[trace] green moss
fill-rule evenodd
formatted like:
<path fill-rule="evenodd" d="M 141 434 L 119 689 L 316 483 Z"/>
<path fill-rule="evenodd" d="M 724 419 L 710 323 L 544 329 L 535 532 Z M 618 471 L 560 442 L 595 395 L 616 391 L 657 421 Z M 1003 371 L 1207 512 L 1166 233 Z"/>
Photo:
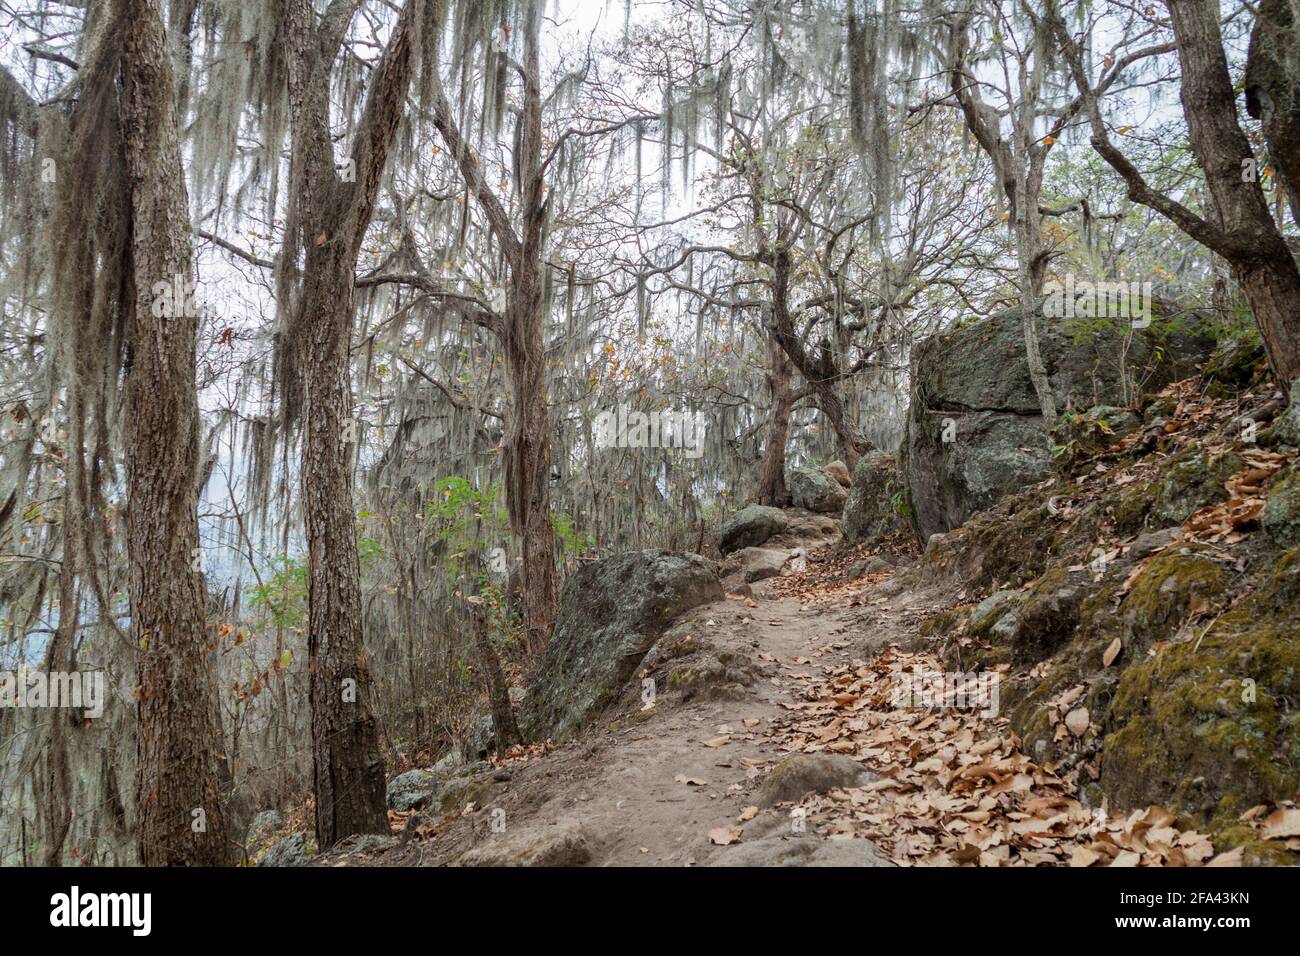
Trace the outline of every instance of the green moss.
<path fill-rule="evenodd" d="M 1244 467 L 1244 461 L 1233 452 L 1211 454 L 1191 449 L 1170 460 L 1163 481 L 1158 483 L 1150 515 L 1164 526 L 1183 523 L 1193 513 L 1203 507 L 1227 499 L 1225 482 Z"/>
<path fill-rule="evenodd" d="M 1296 641 L 1296 620 L 1273 614 L 1263 601 L 1247 600 L 1242 607 L 1220 617 L 1203 638 L 1178 645 L 1124 671 L 1109 717 L 1101 784 L 1120 808 L 1168 801 L 1169 808 L 1223 822 L 1259 802 L 1293 797 L 1300 785 L 1300 717 L 1293 708 L 1300 695 L 1300 642 Z"/>
<path fill-rule="evenodd" d="M 1124 536 L 1135 534 L 1146 527 L 1158 483 L 1154 482 L 1136 482 L 1104 497 L 1102 503 L 1103 512 L 1109 514 L 1114 522 L 1116 532 Z"/>
<path fill-rule="evenodd" d="M 1260 518 L 1262 526 L 1271 539 L 1280 547 L 1293 548 L 1300 544 L 1300 470 L 1293 466 L 1275 476 L 1270 484 L 1267 503 Z"/>
<path fill-rule="evenodd" d="M 1121 613 L 1137 648 L 1142 649 L 1160 638 L 1169 636 L 1195 611 L 1209 606 L 1227 587 L 1228 577 L 1220 564 L 1202 555 L 1205 549 L 1199 545 L 1191 545 L 1157 555 L 1149 560 L 1121 604 Z"/>

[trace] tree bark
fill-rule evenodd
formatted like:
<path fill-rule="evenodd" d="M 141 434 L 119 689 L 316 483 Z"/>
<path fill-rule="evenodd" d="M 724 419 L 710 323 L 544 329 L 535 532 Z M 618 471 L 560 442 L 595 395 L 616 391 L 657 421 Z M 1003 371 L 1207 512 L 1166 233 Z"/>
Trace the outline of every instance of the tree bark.
<path fill-rule="evenodd" d="M 195 375 L 197 314 L 192 301 L 194 266 L 172 71 L 158 0 L 115 0 L 114 13 L 122 19 L 121 114 L 131 205 L 131 247 L 134 293 L 124 432 L 128 501 L 126 520 L 131 602 L 131 637 L 139 650 L 137 807 L 139 856 L 144 865 L 220 865 L 229 861 L 218 773 L 214 639 L 205 621 L 203 581 L 197 565 L 198 414 Z"/>
<path fill-rule="evenodd" d="M 760 504 L 786 508 L 790 503 L 790 495 L 784 481 L 788 435 L 791 415 L 794 403 L 794 395 L 791 385 L 791 363 L 773 335 L 769 332 L 769 381 L 771 396 L 771 405 L 761 464 L 758 498 Z"/>
<path fill-rule="evenodd" d="M 794 326 L 794 321 L 789 309 L 789 288 L 791 262 L 788 244 L 779 237 L 775 247 L 761 250 L 760 258 L 771 266 L 773 273 L 771 284 L 772 302 L 772 323 L 769 331 L 800 373 L 817 399 L 818 406 L 831 425 L 837 439 L 837 453 L 852 473 L 861 455 L 870 448 L 869 444 L 855 433 L 847 417 L 837 386 L 839 377 L 828 350 L 824 350 L 817 361 L 810 357 Z"/>
<path fill-rule="evenodd" d="M 281 266 L 286 276 L 299 248 L 307 250 L 297 297 L 284 292 L 280 306 L 290 314 L 286 336 L 291 409 L 302 399 L 302 506 L 309 553 L 309 664 L 316 835 L 322 850 L 355 833 L 388 833 L 383 765 L 371 703 L 371 682 L 365 655 L 355 513 L 352 494 L 352 450 L 354 438 L 350 379 L 356 261 L 405 104 L 413 68 L 412 37 L 419 3 L 406 2 L 373 77 L 347 172 L 342 176 L 335 170 L 329 127 L 330 73 L 355 5 L 332 3 L 318 26 L 310 0 L 288 0 L 283 31 L 290 46 L 289 75 L 292 141 L 292 209 Z"/>
<path fill-rule="evenodd" d="M 510 701 L 507 687 L 496 652 L 492 647 L 483 599 L 478 597 L 469 597 L 468 601 L 472 622 L 473 638 L 476 651 L 483 673 L 485 688 L 488 694 L 498 754 L 504 753 L 522 740 Z"/>
<path fill-rule="evenodd" d="M 1300 224 L 1300 23 L 1291 0 L 1261 0 L 1248 54 L 1245 81 L 1246 105 L 1251 116 L 1260 120 L 1272 165 L 1287 196 L 1293 219 Z"/>

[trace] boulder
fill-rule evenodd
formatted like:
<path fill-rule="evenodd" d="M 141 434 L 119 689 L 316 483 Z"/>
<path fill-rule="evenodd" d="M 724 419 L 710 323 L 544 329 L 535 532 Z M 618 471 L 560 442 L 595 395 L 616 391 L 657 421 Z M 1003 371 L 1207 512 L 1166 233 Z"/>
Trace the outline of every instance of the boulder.
<path fill-rule="evenodd" d="M 787 469 L 786 482 L 794 506 L 818 513 L 837 514 L 842 511 L 847 497 L 847 493 L 841 483 L 821 469 L 809 466 L 799 466 Z"/>
<path fill-rule="evenodd" d="M 733 553 L 722 563 L 721 572 L 727 577 L 738 574 L 744 583 L 754 583 L 772 577 L 778 576 L 791 555 L 788 551 L 768 548 L 748 547 Z"/>
<path fill-rule="evenodd" d="M 458 862 L 466 867 L 561 867 L 580 866 L 590 862 L 592 855 L 591 843 L 580 824 L 573 820 L 561 819 L 554 824 L 491 835 L 481 844 L 461 856 Z"/>
<path fill-rule="evenodd" d="M 485 760 L 491 752 L 496 749 L 495 733 L 491 714 L 482 714 L 475 719 L 461 744 L 463 758 L 468 761 L 474 761 Z"/>
<path fill-rule="evenodd" d="M 598 711 L 613 701 L 635 672 L 642 659 L 675 618 L 694 607 L 724 598 L 714 564 L 697 555 L 648 550 L 622 554 L 587 564 L 568 578 L 564 587 L 554 632 L 547 646 L 520 714 L 520 726 L 528 740 L 571 738 Z"/>
<path fill-rule="evenodd" d="M 846 464 L 842 461 L 837 460 L 831 462 L 824 466 L 823 471 L 829 476 L 835 479 L 842 487 L 847 488 L 851 487 L 851 476 Z"/>
<path fill-rule="evenodd" d="M 797 836 L 774 834 L 753 842 L 743 842 L 727 848 L 707 865 L 714 867 L 888 867 L 896 865 L 883 855 L 871 841 L 857 838 L 823 840 L 811 835 Z"/>
<path fill-rule="evenodd" d="M 292 867 L 305 866 L 316 853 L 315 839 L 310 839 L 305 832 L 298 832 L 290 835 L 272 845 L 257 862 L 258 867 Z"/>
<path fill-rule="evenodd" d="M 1273 437 L 1275 441 L 1287 446 L 1300 447 L 1300 378 L 1297 378 L 1290 388 L 1290 399 L 1288 407 L 1275 421 L 1271 427 Z"/>
<path fill-rule="evenodd" d="M 276 810 L 272 809 L 258 812 L 248 828 L 245 840 L 246 851 L 251 855 L 256 853 L 266 846 L 269 837 L 284 826 L 285 822 L 283 815 Z"/>
<path fill-rule="evenodd" d="M 719 549 L 723 555 L 746 547 L 759 546 L 786 527 L 786 517 L 780 509 L 761 505 L 749 505 L 730 516 L 723 524 L 719 534 Z"/>
<path fill-rule="evenodd" d="M 784 759 L 769 772 L 759 787 L 756 802 L 760 808 L 767 808 L 777 803 L 798 801 L 806 794 L 840 788 L 861 787 L 877 778 L 856 761 L 846 755 L 818 754 L 796 754 Z"/>
<path fill-rule="evenodd" d="M 906 506 L 899 503 L 905 498 L 905 487 L 896 455 L 880 451 L 873 451 L 862 456 L 854 472 L 852 484 L 844 506 L 842 524 L 844 540 L 847 544 L 872 543 L 888 533 L 907 526 L 904 514 Z"/>
<path fill-rule="evenodd" d="M 484 761 L 457 766 L 447 771 L 417 769 L 404 772 L 387 783 L 386 800 L 389 810 L 406 811 L 430 807 L 449 812 L 461 809 L 464 803 L 471 801 L 481 802 L 491 784 L 491 780 L 475 781 L 474 776 L 489 767 Z"/>
<path fill-rule="evenodd" d="M 1270 538 L 1280 547 L 1291 548 L 1300 545 L 1300 470 L 1293 465 L 1289 471 L 1281 473 L 1270 483 L 1268 500 L 1261 514 L 1261 525 Z"/>
<path fill-rule="evenodd" d="M 437 793 L 442 785 L 443 777 L 428 770 L 418 769 L 402 773 L 388 782 L 386 792 L 386 802 L 389 809 L 397 811 L 407 811 L 427 804 Z"/>
<path fill-rule="evenodd" d="M 1021 312 L 1014 308 L 987 319 L 934 335 L 917 344 L 912 355 L 913 391 L 904 443 L 904 469 L 916 522 L 923 539 L 958 526 L 1005 494 L 1041 480 L 1048 472 L 1051 460 L 1037 396 L 1028 375 Z M 1126 365 L 1130 381 L 1140 381 L 1144 389 L 1155 392 L 1169 382 L 1193 373 L 1214 346 L 1207 325 L 1195 317 L 1173 324 L 1157 316 L 1150 327 L 1133 336 L 1122 364 L 1127 328 L 1118 321 L 1039 319 L 1040 347 L 1059 410 L 1123 405 L 1136 396 L 1127 395 L 1120 369 Z"/>

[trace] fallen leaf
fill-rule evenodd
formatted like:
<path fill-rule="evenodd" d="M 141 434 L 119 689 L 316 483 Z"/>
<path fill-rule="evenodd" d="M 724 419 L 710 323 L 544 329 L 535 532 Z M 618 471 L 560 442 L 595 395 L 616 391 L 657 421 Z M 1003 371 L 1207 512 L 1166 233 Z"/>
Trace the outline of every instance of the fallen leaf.
<path fill-rule="evenodd" d="M 708 838 L 710 843 L 715 845 L 724 846 L 730 845 L 739 841 L 741 836 L 741 830 L 733 827 L 718 827 L 709 831 Z"/>
<path fill-rule="evenodd" d="M 1122 649 L 1122 641 L 1118 637 L 1113 640 L 1104 653 L 1102 660 L 1104 667 L 1110 667 L 1118 657 Z"/>

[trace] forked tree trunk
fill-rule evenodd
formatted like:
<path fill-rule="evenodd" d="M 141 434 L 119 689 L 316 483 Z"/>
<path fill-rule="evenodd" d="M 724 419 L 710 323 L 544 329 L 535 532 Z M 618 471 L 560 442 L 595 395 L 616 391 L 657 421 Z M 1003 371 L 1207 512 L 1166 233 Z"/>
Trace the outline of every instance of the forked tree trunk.
<path fill-rule="evenodd" d="M 352 449 L 355 438 L 350 380 L 356 258 L 373 211 L 382 175 L 395 137 L 413 70 L 413 40 L 419 3 L 407 2 L 374 74 L 346 176 L 335 171 L 329 124 L 330 73 L 347 25 L 347 18 L 326 17 L 318 27 L 310 0 L 287 0 L 284 27 L 289 49 L 293 208 L 285 242 L 291 251 L 306 248 L 302 279 L 288 332 L 291 364 L 302 385 L 302 507 L 309 553 L 309 686 L 317 841 L 322 850 L 355 833 L 387 833 L 384 770 L 371 703 L 371 682 L 365 655 L 355 513 L 352 494 Z"/>
<path fill-rule="evenodd" d="M 1210 0 L 1169 0 L 1168 6 L 1175 35 L 1181 72 L 1181 99 L 1192 148 L 1203 171 L 1209 196 L 1208 213 L 1204 218 L 1148 184 L 1142 174 L 1110 140 L 1097 93 L 1085 69 L 1083 52 L 1059 19 L 1054 25 L 1088 109 L 1094 148 L 1126 182 L 1129 198 L 1161 213 L 1190 236 L 1228 261 L 1247 299 L 1263 339 L 1273 374 L 1285 385 L 1300 377 L 1300 269 L 1269 212 L 1258 177 L 1245 174 L 1255 156 L 1237 118 L 1236 97 L 1224 49 L 1217 2 Z"/>
<path fill-rule="evenodd" d="M 126 518 L 131 604 L 131 637 L 139 650 L 137 807 L 139 853 L 144 865 L 221 865 L 229 860 L 218 775 L 214 638 L 205 622 L 202 578 L 195 558 L 199 553 L 197 512 L 198 416 L 195 376 L 197 316 L 193 301 L 194 266 L 171 64 L 158 0 L 115 0 L 113 13 L 122 19 L 121 115 L 130 198 L 134 302 L 124 430 L 125 460 L 129 500 Z"/>
<path fill-rule="evenodd" d="M 803 377 L 817 399 L 818 407 L 830 424 L 837 438 L 837 453 L 852 473 L 861 455 L 871 447 L 856 433 L 848 419 L 837 385 L 839 374 L 826 352 L 817 362 L 810 356 L 795 328 L 789 307 L 789 287 L 792 265 L 788 244 L 779 238 L 774 248 L 764 250 L 759 256 L 772 267 L 772 321 L 769 331 Z"/>
<path fill-rule="evenodd" d="M 1228 234 L 1228 243 L 1218 251 L 1231 263 L 1260 328 L 1274 373 L 1286 385 L 1300 375 L 1300 269 L 1271 217 L 1257 178 L 1243 175 L 1243 164 L 1254 156 L 1249 143 L 1237 122 L 1235 93 L 1229 73 L 1221 33 L 1218 4 L 1209 0 L 1171 0 L 1167 3 L 1178 47 L 1182 78 L 1180 94 L 1194 152 L 1204 172 L 1216 215 L 1214 225 Z"/>

